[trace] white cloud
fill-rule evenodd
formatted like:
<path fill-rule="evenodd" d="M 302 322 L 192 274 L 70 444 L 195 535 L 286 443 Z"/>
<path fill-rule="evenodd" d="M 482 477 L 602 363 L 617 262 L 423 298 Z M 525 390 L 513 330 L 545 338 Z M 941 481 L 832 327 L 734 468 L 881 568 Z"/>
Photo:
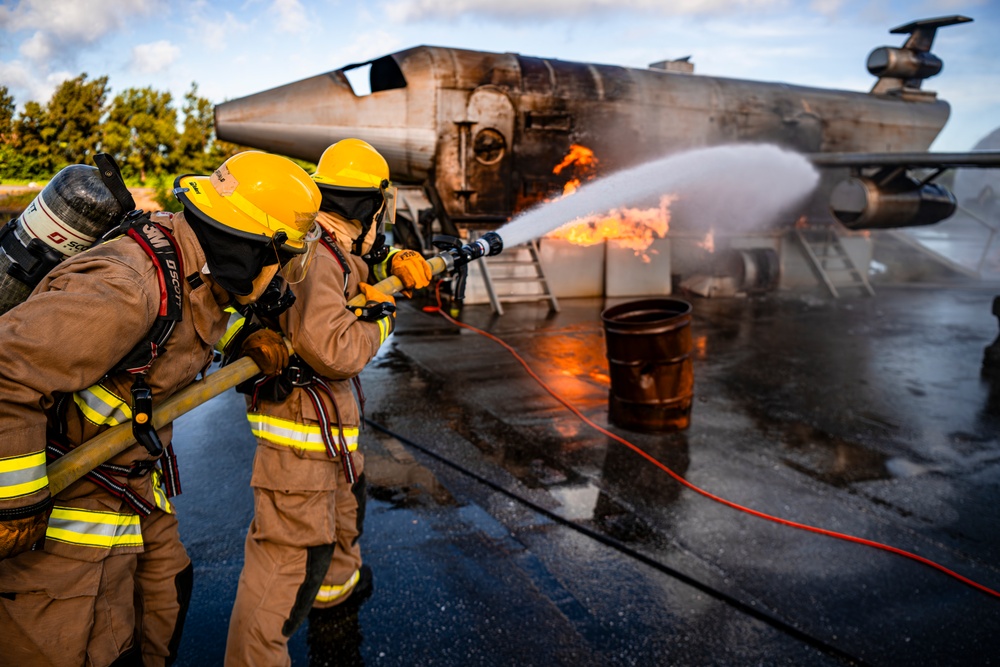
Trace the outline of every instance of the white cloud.
<path fill-rule="evenodd" d="M 194 23 L 189 26 L 192 37 L 192 41 L 208 51 L 215 53 L 226 51 L 234 37 L 240 38 L 247 33 L 251 24 L 240 21 L 232 12 L 225 12 L 221 20 L 203 21 Z"/>
<path fill-rule="evenodd" d="M 813 11 L 826 16 L 833 16 L 837 15 L 844 5 L 844 0 L 812 0 L 810 7 Z"/>
<path fill-rule="evenodd" d="M 160 72 L 169 68 L 177 59 L 180 55 L 180 48 L 167 40 L 160 40 L 156 42 L 135 46 L 132 50 L 132 70 L 139 73 L 148 74 Z"/>
<path fill-rule="evenodd" d="M 371 30 L 362 35 L 357 35 L 352 42 L 344 44 L 341 48 L 330 55 L 329 62 L 334 67 L 340 67 L 352 62 L 361 62 L 385 55 L 401 47 L 399 37 L 391 31 L 380 30 Z"/>
<path fill-rule="evenodd" d="M 541 19 L 572 19 L 594 14 L 615 14 L 625 12 L 637 12 L 667 16 L 700 15 L 713 15 L 750 10 L 779 10 L 789 7 L 790 0 L 640 0 L 455 0 L 445 3 L 438 0 L 391 0 L 383 4 L 386 15 L 395 22 L 404 22 L 439 19 L 455 19 L 467 16 L 477 16 L 512 21 L 537 21 Z"/>
<path fill-rule="evenodd" d="M 950 13 L 952 11 L 966 11 L 977 7 L 986 6 L 989 0 L 926 0 L 919 6 L 922 11 L 936 12 L 936 15 L 942 15 Z"/>
<path fill-rule="evenodd" d="M 36 30 L 34 53 L 41 56 L 43 41 L 47 43 L 49 57 L 74 50 L 81 45 L 93 44 L 105 36 L 123 28 L 136 17 L 148 15 L 159 6 L 167 3 L 163 0 L 24 0 L 7 7 L 0 7 L 0 26 L 8 33 Z"/>
<path fill-rule="evenodd" d="M 35 69 L 18 61 L 11 62 L 0 62 L 0 79 L 14 96 L 17 107 L 22 110 L 26 101 L 36 101 L 40 103 L 46 103 L 50 98 L 56 87 L 63 81 L 73 77 L 73 75 L 66 71 L 55 72 L 40 78 Z"/>
<path fill-rule="evenodd" d="M 43 63 L 49 60 L 53 51 L 50 39 L 47 34 L 39 31 L 23 42 L 19 48 L 19 52 L 25 57 L 32 61 L 39 63 Z"/>
<path fill-rule="evenodd" d="M 311 26 L 303 6 L 299 0 L 274 0 L 270 10 L 277 18 L 277 22 L 276 26 L 279 31 L 295 34 L 299 34 L 307 32 Z"/>

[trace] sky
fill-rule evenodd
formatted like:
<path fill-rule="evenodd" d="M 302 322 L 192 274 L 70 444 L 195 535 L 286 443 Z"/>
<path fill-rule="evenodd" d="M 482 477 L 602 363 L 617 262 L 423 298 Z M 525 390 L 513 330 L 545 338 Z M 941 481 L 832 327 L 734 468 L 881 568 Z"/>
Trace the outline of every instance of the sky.
<path fill-rule="evenodd" d="M 60 81 L 86 73 L 90 79 L 107 74 L 113 95 L 133 86 L 171 92 L 178 110 L 193 81 L 200 95 L 218 103 L 418 45 L 455 47 L 641 68 L 653 62 L 690 56 L 697 74 L 860 91 L 869 91 L 875 80 L 864 67 L 869 53 L 878 46 L 901 46 L 906 36 L 889 34 L 890 29 L 918 19 L 958 14 L 974 18 L 974 22 L 939 29 L 932 51 L 945 62 L 942 73 L 923 84 L 952 105 L 952 116 L 931 150 L 966 151 L 1000 125 L 1000 0 L 368 0 L 243 0 L 0 0 L 0 85 L 7 86 L 20 110 L 27 100 L 46 101 Z"/>

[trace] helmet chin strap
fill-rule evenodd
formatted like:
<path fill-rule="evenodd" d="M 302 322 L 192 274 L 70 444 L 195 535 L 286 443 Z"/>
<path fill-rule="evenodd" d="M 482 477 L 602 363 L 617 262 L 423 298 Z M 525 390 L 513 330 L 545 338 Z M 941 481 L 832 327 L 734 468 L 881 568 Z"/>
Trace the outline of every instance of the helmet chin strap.
<path fill-rule="evenodd" d="M 255 302 L 264 292 L 276 274 L 279 268 L 278 264 L 266 265 L 253 281 L 253 288 L 250 294 L 246 295 L 235 295 L 234 298 L 236 302 L 242 305 L 247 305 Z"/>
<path fill-rule="evenodd" d="M 382 205 L 373 217 L 370 225 L 356 241 L 356 249 L 355 254 L 359 255 L 371 267 L 385 260 L 388 255 L 389 249 L 385 244 L 385 234 L 377 231 L 383 227 L 382 223 L 387 211 L 388 202 L 385 195 L 385 190 L 389 184 L 388 180 L 383 180 L 379 188 L 383 201 Z M 369 253 L 362 253 L 364 239 L 372 229 L 377 230 L 371 246 Z"/>
<path fill-rule="evenodd" d="M 385 244 L 385 234 L 377 234 L 369 253 L 362 255 L 362 259 L 370 266 L 380 263 L 385 260 L 389 252 L 389 248 Z"/>

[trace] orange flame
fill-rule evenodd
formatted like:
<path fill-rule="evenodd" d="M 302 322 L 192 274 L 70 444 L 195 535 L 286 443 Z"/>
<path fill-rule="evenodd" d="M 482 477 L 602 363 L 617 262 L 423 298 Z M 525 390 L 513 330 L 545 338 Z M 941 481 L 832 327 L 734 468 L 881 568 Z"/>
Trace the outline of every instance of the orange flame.
<path fill-rule="evenodd" d="M 622 246 L 633 250 L 636 256 L 641 256 L 644 262 L 649 262 L 650 258 L 645 252 L 656 238 L 662 238 L 667 235 L 669 228 L 671 203 L 676 200 L 677 195 L 665 195 L 661 197 L 659 208 L 642 209 L 634 208 L 612 209 L 607 215 L 596 215 L 579 218 L 564 225 L 549 233 L 546 237 L 563 239 L 577 245 L 588 246 L 611 240 Z"/>
<path fill-rule="evenodd" d="M 578 144 L 572 144 L 569 151 L 560 163 L 553 168 L 553 174 L 558 175 L 568 167 L 572 167 L 573 176 L 564 184 L 563 196 L 573 193 L 581 186 L 583 180 L 591 180 L 596 176 L 595 172 L 598 161 L 591 149 Z"/>
<path fill-rule="evenodd" d="M 598 162 L 592 150 L 584 146 L 577 144 L 572 144 L 569 151 L 562 161 L 553 168 L 553 174 L 561 174 L 562 170 L 571 165 L 574 165 L 574 172 L 579 172 L 581 169 L 592 174 Z"/>
<path fill-rule="evenodd" d="M 563 195 L 564 196 L 571 194 L 577 190 L 580 187 L 581 183 L 580 179 L 574 178 L 568 181 L 564 184 Z"/>
<path fill-rule="evenodd" d="M 605 215 L 593 215 L 576 219 L 549 233 L 547 237 L 563 239 L 577 245 L 588 246 L 612 240 L 624 247 L 632 249 L 636 256 L 641 256 L 644 262 L 649 263 L 651 259 L 645 252 L 656 238 L 664 238 L 669 229 L 671 203 L 676 200 L 677 195 L 664 195 L 660 201 L 659 207 L 644 209 L 634 208 L 612 209 Z M 564 184 L 562 197 L 569 196 L 579 188 L 584 180 L 594 179 L 598 160 L 591 149 L 578 144 L 572 144 L 569 151 L 560 163 L 553 168 L 553 173 L 558 175 L 565 169 L 572 167 L 573 176 Z"/>

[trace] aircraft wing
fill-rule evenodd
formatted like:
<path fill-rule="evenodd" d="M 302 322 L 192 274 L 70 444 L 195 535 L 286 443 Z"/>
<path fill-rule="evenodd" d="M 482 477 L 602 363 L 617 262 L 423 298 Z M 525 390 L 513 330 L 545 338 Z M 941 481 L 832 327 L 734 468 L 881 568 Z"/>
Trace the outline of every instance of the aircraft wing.
<path fill-rule="evenodd" d="M 1000 168 L 1000 151 L 976 151 L 961 153 L 904 152 L 892 153 L 815 153 L 805 155 L 817 167 L 849 167 L 858 169 L 871 168 L 929 168 L 933 169 L 964 168 Z"/>
<path fill-rule="evenodd" d="M 806 156 L 815 166 L 822 168 L 850 168 L 850 176 L 836 184 L 830 194 L 830 209 L 836 219 L 850 229 L 856 230 L 918 226 L 933 224 L 951 216 L 958 206 L 954 196 L 946 187 L 932 182 L 942 173 L 950 168 L 1000 168 L 1000 151 L 975 151 L 962 153 L 907 152 L 889 153 L 813 153 Z M 931 174 L 909 172 L 916 169 L 931 170 Z"/>

